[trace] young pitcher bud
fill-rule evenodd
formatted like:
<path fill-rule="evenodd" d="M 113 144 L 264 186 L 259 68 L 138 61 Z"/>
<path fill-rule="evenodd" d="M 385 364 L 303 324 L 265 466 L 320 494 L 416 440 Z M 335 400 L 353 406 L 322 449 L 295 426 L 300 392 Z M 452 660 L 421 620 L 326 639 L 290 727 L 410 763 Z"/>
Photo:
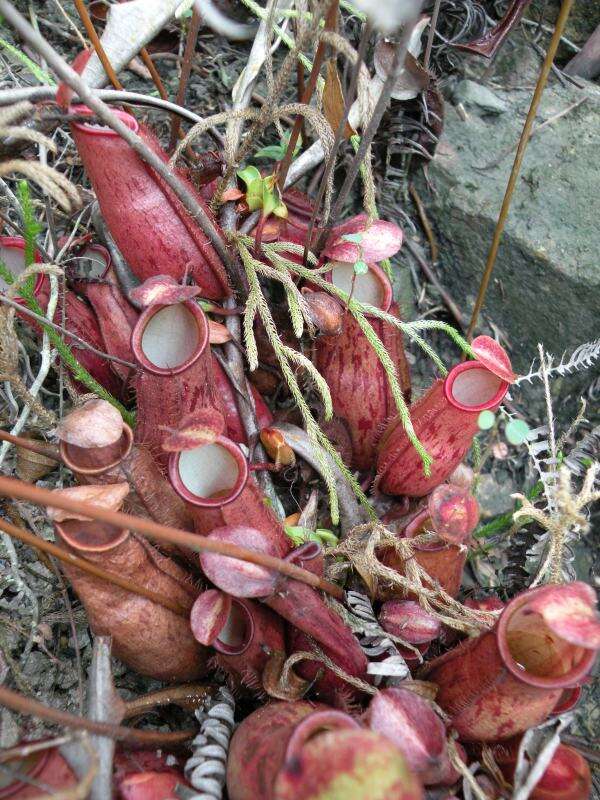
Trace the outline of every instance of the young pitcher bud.
<path fill-rule="evenodd" d="M 325 335 L 339 335 L 342 330 L 343 317 L 345 312 L 341 304 L 336 299 L 326 292 L 314 291 L 303 289 L 304 298 L 308 307 L 311 322 L 314 324 L 320 334 Z"/>

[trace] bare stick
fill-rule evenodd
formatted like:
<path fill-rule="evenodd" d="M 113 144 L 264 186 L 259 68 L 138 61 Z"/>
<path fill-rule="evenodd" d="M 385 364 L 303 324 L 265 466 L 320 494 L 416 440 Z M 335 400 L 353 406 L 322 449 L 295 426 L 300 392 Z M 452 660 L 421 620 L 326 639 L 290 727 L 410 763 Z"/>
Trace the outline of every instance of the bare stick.
<path fill-rule="evenodd" d="M 192 60 L 201 23 L 200 15 L 196 6 L 193 10 L 189 29 L 187 33 L 182 67 L 176 99 L 176 103 L 181 106 L 184 104 L 186 90 L 192 68 Z M 169 145 L 168 148 L 170 153 L 172 151 L 180 132 L 180 119 L 176 116 L 172 117 Z"/>
<path fill-rule="evenodd" d="M 136 531 L 156 540 L 170 543 L 199 552 L 212 552 L 256 564 L 279 572 L 283 575 L 319 589 L 339 599 L 343 599 L 344 593 L 340 587 L 308 571 L 282 559 L 232 544 L 186 532 L 129 514 L 109 510 L 90 503 L 72 500 L 72 498 L 58 495 L 51 491 L 12 478 L 0 477 L 0 495 L 30 502 L 42 506 L 58 508 L 88 517 L 106 522 L 117 527 Z"/>
<path fill-rule="evenodd" d="M 0 431 L 0 441 L 5 441 L 26 449 L 32 452 L 48 458 L 54 459 L 58 462 L 60 460 L 59 451 L 56 446 L 46 442 L 38 441 L 23 437 L 1 430 Z"/>
<path fill-rule="evenodd" d="M 405 246 L 417 262 L 428 280 L 438 291 L 448 309 L 461 329 L 465 328 L 465 320 L 457 305 L 439 280 L 430 266 L 417 249 L 409 239 L 405 239 Z"/>
<path fill-rule="evenodd" d="M 113 361 L 133 369 L 138 369 L 137 365 L 112 355 L 108 354 L 93 347 L 78 336 L 67 329 L 60 326 L 52 322 L 45 317 L 27 308 L 18 302 L 11 299 L 0 293 L 0 302 L 15 308 L 19 313 L 30 317 L 39 322 L 42 327 L 50 327 L 63 335 L 74 340 L 84 349 L 88 350 L 101 357 L 107 360 Z"/>
<path fill-rule="evenodd" d="M 123 726 L 95 721 L 49 707 L 31 698 L 26 697 L 0 684 L 0 704 L 16 712 L 40 718 L 56 724 L 110 737 L 118 740 L 138 743 L 153 747 L 168 746 L 187 741 L 196 735 L 197 730 L 187 730 L 172 732 L 137 730 Z"/>
<path fill-rule="evenodd" d="M 430 24 L 423 62 L 423 66 L 427 70 L 429 66 L 430 58 L 440 9 L 441 4 L 441 0 L 435 0 L 435 4 L 432 15 L 430 20 Z"/>
<path fill-rule="evenodd" d="M 124 713 L 124 718 L 129 719 L 161 706 L 174 704 L 189 708 L 199 706 L 203 700 L 211 694 L 211 688 L 203 684 L 193 683 L 167 687 L 135 698 L 125 702 Z"/>
<path fill-rule="evenodd" d="M 162 109 L 176 114 L 194 123 L 203 123 L 203 118 L 190 110 L 164 99 L 151 96 L 135 92 L 121 91 L 110 89 L 98 89 L 93 91 L 93 95 L 108 102 L 120 102 Z M 57 89 L 47 86 L 39 87 L 24 87 L 0 91 L 0 106 L 8 105 L 25 100 L 33 102 L 44 100 L 54 100 Z M 224 147 L 224 139 L 216 127 L 212 126 L 206 131 L 220 147 Z M 79 97 L 75 96 L 73 102 L 81 102 Z"/>
<path fill-rule="evenodd" d="M 157 69 L 146 48 L 145 47 L 140 50 L 140 56 L 143 63 L 149 71 L 153 81 L 160 95 L 161 99 L 168 101 L 168 95 Z"/>
<path fill-rule="evenodd" d="M 198 224 L 208 238 L 224 264 L 233 272 L 234 268 L 233 259 L 213 222 L 192 193 L 169 168 L 157 154 L 101 101 L 79 76 L 49 44 L 45 39 L 34 30 L 9 0 L 0 0 L 0 12 L 30 46 L 44 58 L 57 75 L 75 91 L 83 102 L 96 113 L 99 119 L 121 136 L 143 160 L 151 166 L 165 181 L 176 195 L 190 215 Z M 223 269 L 222 280 L 226 286 L 226 275 Z"/>
<path fill-rule="evenodd" d="M 514 191 L 536 116 L 538 107 L 553 64 L 554 58 L 574 0 L 563 0 L 552 38 L 543 63 L 520 139 L 491 244 L 477 298 L 472 314 L 466 338 L 470 341 L 476 326 L 496 260 L 500 242 L 506 223 Z"/>

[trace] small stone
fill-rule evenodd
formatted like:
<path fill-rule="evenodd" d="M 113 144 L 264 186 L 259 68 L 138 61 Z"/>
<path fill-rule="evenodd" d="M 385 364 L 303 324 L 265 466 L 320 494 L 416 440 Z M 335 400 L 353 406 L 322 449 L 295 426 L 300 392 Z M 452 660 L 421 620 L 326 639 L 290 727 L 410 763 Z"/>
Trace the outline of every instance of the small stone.
<path fill-rule="evenodd" d="M 455 102 L 459 102 L 469 108 L 475 107 L 484 113 L 493 114 L 500 114 L 506 111 L 508 107 L 507 103 L 492 91 L 486 87 L 471 80 L 466 79 L 459 82 L 454 91 L 453 98 Z"/>
<path fill-rule="evenodd" d="M 514 506 L 514 501 L 510 495 L 517 490 L 509 479 L 501 483 L 489 474 L 483 474 L 479 481 L 476 493 L 476 497 L 480 504 L 482 518 L 490 518 L 507 512 L 512 510 Z"/>

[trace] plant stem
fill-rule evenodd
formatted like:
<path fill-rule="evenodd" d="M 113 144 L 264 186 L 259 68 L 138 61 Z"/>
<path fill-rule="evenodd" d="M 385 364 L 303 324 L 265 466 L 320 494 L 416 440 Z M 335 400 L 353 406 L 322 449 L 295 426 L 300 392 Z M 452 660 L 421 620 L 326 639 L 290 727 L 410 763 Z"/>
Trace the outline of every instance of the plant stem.
<path fill-rule="evenodd" d="M 127 741 L 145 745 L 149 747 L 171 746 L 191 739 L 196 734 L 197 730 L 187 730 L 172 732 L 137 730 L 122 726 L 92 720 L 52 708 L 1 685 L 0 690 L 0 705 L 22 714 L 37 717 L 59 725 L 84 730 L 93 733 L 123 741 Z"/>
<path fill-rule="evenodd" d="M 199 706 L 202 700 L 208 696 L 211 692 L 209 688 L 203 684 L 184 684 L 176 686 L 171 686 L 137 697 L 125 702 L 124 718 L 127 719 L 165 705 L 178 704 L 184 707 Z"/>
<path fill-rule="evenodd" d="M 180 530 L 129 514 L 109 510 L 87 502 L 76 501 L 69 497 L 57 495 L 52 491 L 28 484 L 13 478 L 0 477 L 0 495 L 22 500 L 43 506 L 57 508 L 80 514 L 95 520 L 101 520 L 117 527 L 132 530 L 159 541 L 172 543 L 196 552 L 212 552 L 263 566 L 325 592 L 339 599 L 343 599 L 343 592 L 340 587 L 284 560 L 242 547 Z"/>
<path fill-rule="evenodd" d="M 142 48 L 140 51 L 140 56 L 144 65 L 147 68 L 162 100 L 168 101 L 168 94 L 163 84 L 157 69 L 146 48 Z"/>
<path fill-rule="evenodd" d="M 467 338 L 471 340 L 476 326 L 496 260 L 500 242 L 506 223 L 513 195 L 542 95 L 547 82 L 560 41 L 574 0 L 563 0 L 552 37 L 538 79 L 524 126 L 519 141 L 513 165 L 494 232 L 483 275 L 467 333 Z"/>
<path fill-rule="evenodd" d="M 16 446 L 21 447 L 44 457 L 60 461 L 59 449 L 56 446 L 46 442 L 34 440 L 9 433 L 0 429 L 0 441 L 10 442 Z"/>
<path fill-rule="evenodd" d="M 424 70 L 428 70 L 433 43 L 441 4 L 441 0 L 435 0 L 435 4 L 432 15 L 430 20 L 430 24 L 423 62 Z"/>
<path fill-rule="evenodd" d="M 20 303 L 9 298 L 4 295 L 0 295 L 0 302 L 12 307 L 19 311 L 19 313 L 30 317 L 36 320 L 41 326 L 47 330 L 49 328 L 62 335 L 70 338 L 77 342 L 83 348 L 92 352 L 100 357 L 123 365 L 133 369 L 138 369 L 138 366 L 121 358 L 109 354 L 95 348 L 78 336 L 67 329 L 48 320 L 45 316 L 41 315 L 30 309 L 26 308 Z"/>
<path fill-rule="evenodd" d="M 280 187 L 284 186 L 302 126 L 303 117 L 297 114 L 285 155 L 280 164 L 278 172 L 278 182 Z M 317 49 L 309 78 L 300 103 L 309 104 L 315 90 L 320 71 L 325 55 L 326 45 L 324 41 L 320 39 Z M 325 20 L 325 30 L 333 31 L 336 26 L 339 4 L 338 0 L 331 0 Z"/>

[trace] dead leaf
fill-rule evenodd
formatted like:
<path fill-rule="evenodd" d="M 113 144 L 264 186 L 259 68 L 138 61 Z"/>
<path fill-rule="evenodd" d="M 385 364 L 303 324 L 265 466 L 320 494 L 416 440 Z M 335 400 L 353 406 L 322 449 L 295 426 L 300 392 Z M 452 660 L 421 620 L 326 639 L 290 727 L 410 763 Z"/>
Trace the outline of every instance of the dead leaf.
<path fill-rule="evenodd" d="M 335 134 L 344 116 L 345 104 L 344 96 L 336 64 L 334 59 L 328 59 L 326 66 L 326 75 L 323 93 L 323 113 Z M 356 131 L 346 122 L 343 138 L 347 139 L 356 134 Z"/>
<path fill-rule="evenodd" d="M 209 320 L 209 341 L 211 345 L 216 344 L 222 344 L 231 340 L 231 335 L 226 326 L 213 320 Z"/>
<path fill-rule="evenodd" d="M 415 98 L 422 92 L 427 90 L 432 79 L 429 74 L 410 52 L 407 52 L 403 68 L 398 71 L 392 92 L 392 98 L 400 100 L 406 100 Z M 374 63 L 377 76 L 383 81 L 386 79 L 392 67 L 394 56 L 394 46 L 381 37 L 375 46 Z"/>
<path fill-rule="evenodd" d="M 173 305 L 190 300 L 201 293 L 201 289 L 197 286 L 180 285 L 174 278 L 168 275 L 156 275 L 147 279 L 141 284 L 133 289 L 129 293 L 131 300 L 145 307 L 156 305 Z"/>

